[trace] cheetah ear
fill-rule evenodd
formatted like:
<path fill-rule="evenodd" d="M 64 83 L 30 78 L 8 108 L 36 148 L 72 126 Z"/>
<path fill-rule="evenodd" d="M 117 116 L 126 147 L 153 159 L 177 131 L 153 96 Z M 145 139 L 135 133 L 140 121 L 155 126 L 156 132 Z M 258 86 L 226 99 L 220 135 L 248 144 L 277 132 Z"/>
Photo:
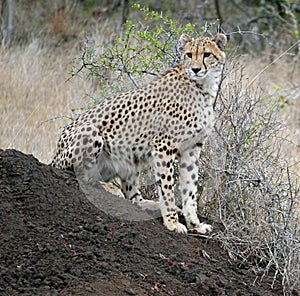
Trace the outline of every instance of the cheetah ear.
<path fill-rule="evenodd" d="M 223 33 L 219 33 L 217 34 L 216 34 L 212 40 L 213 40 L 222 51 L 224 51 L 225 48 L 227 44 L 227 40 L 228 42 L 226 35 L 222 34 Z"/>
<path fill-rule="evenodd" d="M 188 35 L 184 33 L 183 33 L 180 38 L 179 41 L 179 47 L 181 51 L 187 43 L 193 40 L 193 38 Z"/>

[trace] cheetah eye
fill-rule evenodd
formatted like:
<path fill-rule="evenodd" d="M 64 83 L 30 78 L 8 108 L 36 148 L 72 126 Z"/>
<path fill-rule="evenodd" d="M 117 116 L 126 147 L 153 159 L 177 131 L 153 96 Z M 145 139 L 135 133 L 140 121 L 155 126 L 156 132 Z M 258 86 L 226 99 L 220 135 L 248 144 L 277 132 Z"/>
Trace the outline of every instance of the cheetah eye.
<path fill-rule="evenodd" d="M 210 56 L 211 56 L 212 53 L 208 52 L 204 52 L 204 58 L 206 58 Z"/>
<path fill-rule="evenodd" d="M 192 58 L 192 54 L 193 53 L 189 52 L 185 54 L 189 57 L 187 58 Z"/>

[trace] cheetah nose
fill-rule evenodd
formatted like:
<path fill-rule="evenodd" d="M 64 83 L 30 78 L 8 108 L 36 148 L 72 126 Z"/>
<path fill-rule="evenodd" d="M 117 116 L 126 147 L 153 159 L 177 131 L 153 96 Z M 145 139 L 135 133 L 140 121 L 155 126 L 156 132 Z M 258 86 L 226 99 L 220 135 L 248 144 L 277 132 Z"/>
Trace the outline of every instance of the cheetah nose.
<path fill-rule="evenodd" d="M 192 68 L 192 71 L 196 74 L 202 69 L 200 68 Z"/>

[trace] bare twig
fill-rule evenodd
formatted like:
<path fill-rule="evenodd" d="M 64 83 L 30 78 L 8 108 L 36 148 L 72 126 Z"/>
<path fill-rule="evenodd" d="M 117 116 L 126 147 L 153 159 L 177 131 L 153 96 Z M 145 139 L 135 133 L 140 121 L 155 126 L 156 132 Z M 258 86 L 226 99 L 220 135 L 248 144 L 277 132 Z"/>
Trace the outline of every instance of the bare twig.
<path fill-rule="evenodd" d="M 53 117 L 41 122 L 39 125 L 39 126 L 43 126 L 42 125 L 51 121 L 53 121 L 59 119 L 66 119 L 73 120 L 73 118 L 69 116 L 57 116 Z"/>
<path fill-rule="evenodd" d="M 253 83 L 256 79 L 260 77 L 262 73 L 266 71 L 270 66 L 274 64 L 280 59 L 284 56 L 295 47 L 299 44 L 300 44 L 300 40 L 297 41 L 282 53 L 275 59 L 272 62 L 266 66 L 256 74 L 254 78 L 249 82 L 245 89 L 248 89 Z"/>

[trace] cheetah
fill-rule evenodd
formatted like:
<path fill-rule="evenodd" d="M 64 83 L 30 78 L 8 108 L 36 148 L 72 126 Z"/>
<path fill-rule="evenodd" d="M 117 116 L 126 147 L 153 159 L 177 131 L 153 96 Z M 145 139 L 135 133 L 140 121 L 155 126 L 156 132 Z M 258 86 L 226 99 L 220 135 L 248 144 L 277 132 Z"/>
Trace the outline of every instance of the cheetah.
<path fill-rule="evenodd" d="M 183 34 L 179 41 L 181 53 L 181 62 L 160 77 L 140 88 L 105 99 L 84 113 L 64 128 L 57 145 L 57 152 L 52 162 L 52 166 L 66 170 L 77 170 L 83 167 L 87 178 L 94 178 L 96 171 L 101 177 L 99 181 L 108 182 L 118 176 L 121 190 L 125 198 L 145 209 L 159 209 L 163 218 L 163 222 L 167 229 L 181 233 L 189 231 L 204 233 L 213 230 L 211 225 L 200 222 L 197 213 L 197 204 L 198 162 L 200 151 L 208 135 L 212 132 L 214 125 L 214 102 L 218 91 L 226 56 L 224 51 L 227 43 L 227 37 L 223 34 L 219 33 L 212 37 L 191 38 L 188 34 Z M 139 173 L 146 168 L 153 168 L 158 186 L 159 201 L 152 201 L 143 198 L 139 190 Z M 179 222 L 178 215 L 179 210 L 175 204 L 174 189 L 174 161 L 179 163 L 178 169 L 179 175 L 179 188 L 182 200 L 182 207 L 181 212 L 186 220 L 186 226 Z"/>

